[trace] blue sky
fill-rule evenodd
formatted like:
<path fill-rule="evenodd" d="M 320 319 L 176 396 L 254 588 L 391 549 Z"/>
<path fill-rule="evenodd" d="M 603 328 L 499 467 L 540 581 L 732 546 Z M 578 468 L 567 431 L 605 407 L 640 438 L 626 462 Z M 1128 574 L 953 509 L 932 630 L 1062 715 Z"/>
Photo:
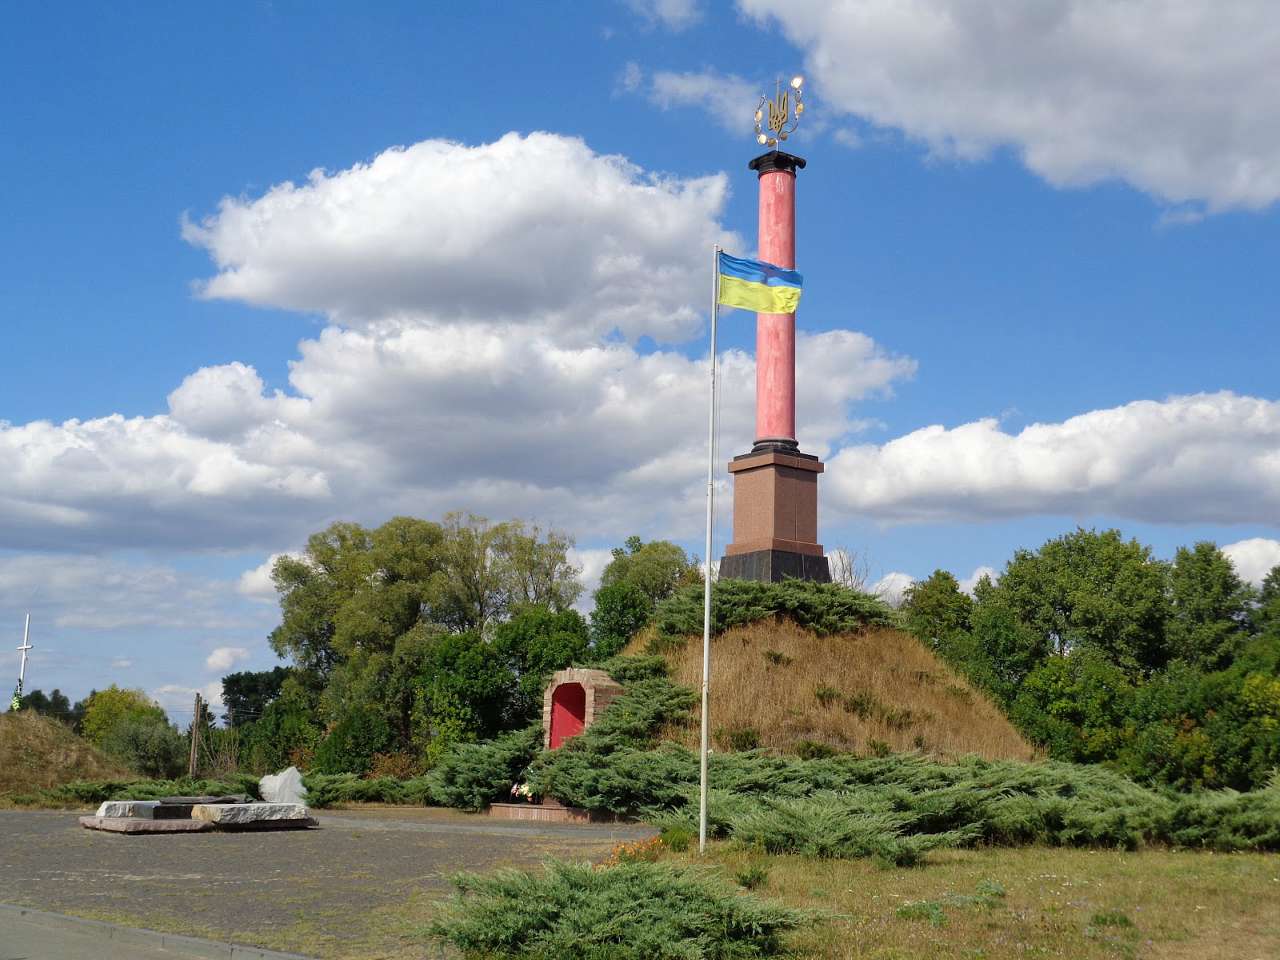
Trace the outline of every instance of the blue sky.
<path fill-rule="evenodd" d="M 376 523 L 396 512 L 519 515 L 575 533 L 588 580 L 609 547 L 635 531 L 700 547 L 701 361 L 705 356 L 705 250 L 717 238 L 752 253 L 756 221 L 750 113 L 775 76 L 805 72 L 809 110 L 793 149 L 809 160 L 798 187 L 798 265 L 807 278 L 802 313 L 800 443 L 824 456 L 822 540 L 863 554 L 875 578 L 949 568 L 962 578 L 1077 525 L 1117 525 L 1163 554 L 1202 537 L 1227 545 L 1248 577 L 1280 561 L 1280 399 L 1276 394 L 1280 138 L 1272 57 L 1280 16 L 1265 4 L 1243 4 L 1229 21 L 1204 2 L 1178 18 L 1156 0 L 1117 10 L 1086 0 L 1062 0 L 1035 13 L 918 5 L 638 0 L 634 2 L 431 5 L 238 4 L 216 14 L 152 4 L 66 9 L 11 3 L 0 14 L 0 179 L 7 214 L 0 229 L 0 637 L 0 671 L 15 672 L 22 611 L 35 613 L 30 685 L 82 694 L 112 681 L 144 686 L 174 711 L 228 669 L 267 667 L 273 613 L 259 567 L 337 517 Z M 753 323 L 726 316 L 725 452 L 748 444 Z"/>

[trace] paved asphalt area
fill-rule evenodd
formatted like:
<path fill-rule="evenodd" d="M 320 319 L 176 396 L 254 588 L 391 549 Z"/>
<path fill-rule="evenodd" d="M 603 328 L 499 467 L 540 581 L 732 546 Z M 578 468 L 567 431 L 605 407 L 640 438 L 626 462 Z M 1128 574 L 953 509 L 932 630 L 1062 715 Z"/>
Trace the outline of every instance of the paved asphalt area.
<path fill-rule="evenodd" d="M 637 825 L 523 823 L 425 808 L 382 807 L 317 814 L 321 826 L 307 831 L 149 835 L 121 835 L 81 829 L 77 812 L 0 810 L 0 903 L 154 929 L 179 931 L 230 943 L 248 943 L 307 953 L 304 944 L 340 953 L 344 941 L 362 942 L 375 924 L 410 897 L 438 899 L 449 895 L 449 877 L 460 871 L 485 871 L 504 866 L 533 867 L 549 857 L 599 861 L 615 843 L 650 836 L 653 830 Z M 38 915 L 0 909 L 0 960 L 112 960 L 211 956 L 159 941 L 113 945 L 73 924 L 41 923 Z"/>

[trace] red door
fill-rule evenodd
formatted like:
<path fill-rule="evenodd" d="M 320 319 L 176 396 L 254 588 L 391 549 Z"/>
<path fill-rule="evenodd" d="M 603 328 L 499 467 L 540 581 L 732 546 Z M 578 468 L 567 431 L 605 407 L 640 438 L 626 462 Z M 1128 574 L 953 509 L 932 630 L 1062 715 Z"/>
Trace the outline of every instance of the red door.
<path fill-rule="evenodd" d="M 585 722 L 586 693 L 584 687 L 578 683 L 565 683 L 556 687 L 552 693 L 551 725 L 550 732 L 550 749 L 557 749 L 564 741 L 582 732 Z"/>

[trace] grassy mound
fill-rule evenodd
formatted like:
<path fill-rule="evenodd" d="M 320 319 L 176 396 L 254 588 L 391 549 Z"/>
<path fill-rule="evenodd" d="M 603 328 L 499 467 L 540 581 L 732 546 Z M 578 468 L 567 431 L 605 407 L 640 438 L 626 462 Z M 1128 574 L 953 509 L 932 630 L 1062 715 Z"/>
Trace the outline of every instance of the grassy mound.
<path fill-rule="evenodd" d="M 713 640 L 711 715 L 714 747 L 720 751 L 759 748 L 814 756 L 826 750 L 872 752 L 916 752 L 940 758 L 974 755 L 989 759 L 1032 759 L 1037 753 L 996 706 L 911 635 L 888 626 L 872 626 L 858 631 L 822 633 L 801 627 L 788 618 L 772 618 L 731 628 Z M 676 682 L 697 690 L 701 685 L 702 638 L 696 635 L 657 643 Z M 669 728 L 664 736 L 696 750 L 701 722 L 695 712 L 693 723 Z M 631 648 L 642 647 L 646 641 L 637 639 Z"/>
<path fill-rule="evenodd" d="M 52 788 L 77 780 L 130 779 L 135 775 L 118 762 L 108 758 L 62 723 L 42 716 L 31 710 L 0 713 L 0 798 Z"/>

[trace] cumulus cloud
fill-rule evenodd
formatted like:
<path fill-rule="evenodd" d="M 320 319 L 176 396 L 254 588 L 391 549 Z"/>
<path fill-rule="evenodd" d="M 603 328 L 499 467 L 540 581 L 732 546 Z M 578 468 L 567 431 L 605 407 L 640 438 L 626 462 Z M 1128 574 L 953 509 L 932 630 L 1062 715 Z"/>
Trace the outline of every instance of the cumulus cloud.
<path fill-rule="evenodd" d="M 658 24 L 677 32 L 684 30 L 700 21 L 702 17 L 702 10 L 700 0 L 626 0 L 627 6 L 651 24 Z"/>
<path fill-rule="evenodd" d="M 272 570 L 277 560 L 284 556 L 293 554 L 273 553 L 259 565 L 243 572 L 236 581 L 236 589 L 242 595 L 255 600 L 274 602 L 279 598 L 272 578 Z"/>
<path fill-rule="evenodd" d="M 370 161 L 339 172 L 313 171 L 305 184 L 282 183 L 256 199 L 225 197 L 215 215 L 184 226 L 186 240 L 209 251 L 219 272 L 198 287 L 203 296 L 319 313 L 348 328 L 371 328 L 390 320 L 513 325 L 542 328 L 562 342 L 586 343 L 617 330 L 630 339 L 645 335 L 662 342 L 682 342 L 701 327 L 696 308 L 704 290 L 706 251 L 717 241 L 733 248 L 741 243 L 717 223 L 729 188 L 725 174 L 683 179 L 647 173 L 621 157 L 595 154 L 581 140 L 541 132 L 523 136 L 512 133 L 493 143 L 472 147 L 436 139 L 385 151 Z"/>
<path fill-rule="evenodd" d="M 647 95 L 650 101 L 664 110 L 674 107 L 695 107 L 706 111 L 715 122 L 731 133 L 751 133 L 754 128 L 753 114 L 761 91 L 742 77 L 706 68 L 697 72 L 682 72 L 660 71 L 653 74 Z"/>
<path fill-rule="evenodd" d="M 1013 435 L 991 418 L 951 428 L 931 425 L 881 445 L 857 445 L 844 448 L 828 462 L 827 506 L 890 521 L 955 521 L 1040 514 L 1121 516 L 1149 522 L 1275 523 L 1280 514 L 1280 402 L 1220 392 L 1133 403 L 1083 414 L 1055 424 L 1034 424 Z"/>
<path fill-rule="evenodd" d="M 206 668 L 211 671 L 226 671 L 238 662 L 248 659 L 249 651 L 243 647 L 222 646 L 214 649 L 207 657 L 205 663 Z"/>
<path fill-rule="evenodd" d="M 1239 541 L 1222 547 L 1222 551 L 1230 558 L 1239 576 L 1246 581 L 1256 586 L 1260 585 L 1269 572 L 1280 564 L 1280 540 L 1256 537 Z"/>
<path fill-rule="evenodd" d="M 882 576 L 871 588 L 871 592 L 894 608 L 899 607 L 903 600 L 906 590 L 916 582 L 916 578 L 904 572 L 893 571 Z"/>
<path fill-rule="evenodd" d="M 1165 0 L 1053 0 L 1041 3 L 867 0 L 738 0 L 741 10 L 763 22 L 777 22 L 801 50 L 826 101 L 878 125 L 899 129 L 941 154 L 976 159 L 999 147 L 1013 147 L 1028 167 L 1056 186 L 1083 186 L 1116 177 L 1171 203 L 1204 202 L 1211 210 L 1265 208 L 1280 197 L 1280 101 L 1274 93 L 1280 83 L 1280 19 L 1271 0 L 1169 2 Z"/>

